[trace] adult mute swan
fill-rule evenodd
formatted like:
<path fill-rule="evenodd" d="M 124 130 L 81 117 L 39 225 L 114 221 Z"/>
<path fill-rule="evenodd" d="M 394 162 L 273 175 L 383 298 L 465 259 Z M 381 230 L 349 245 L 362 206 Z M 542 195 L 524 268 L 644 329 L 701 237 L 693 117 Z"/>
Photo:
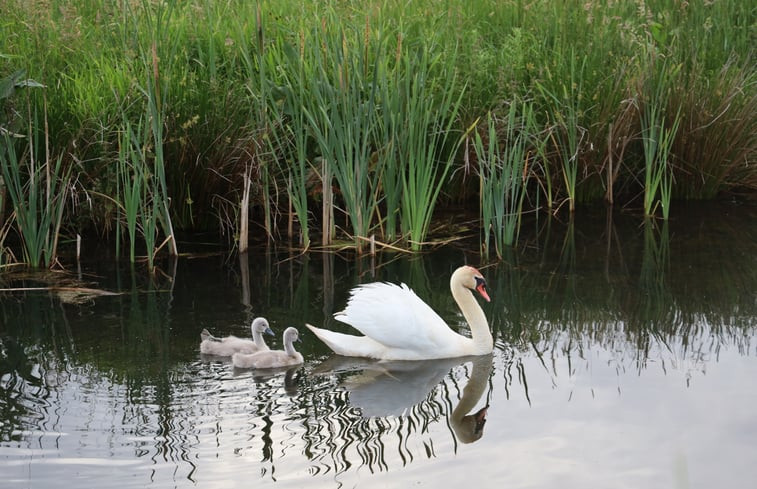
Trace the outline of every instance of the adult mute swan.
<path fill-rule="evenodd" d="M 422 360 L 487 354 L 493 351 L 493 339 L 484 313 L 471 291 L 476 290 L 485 300 L 489 301 L 485 279 L 475 267 L 463 266 L 453 272 L 450 281 L 451 293 L 470 327 L 472 338 L 460 335 L 451 330 L 442 318 L 404 284 L 376 283 L 363 284 L 352 289 L 346 308 L 341 312 L 335 314 L 336 319 L 352 326 L 365 336 L 357 336 L 339 333 L 307 325 L 323 342 L 339 355 L 387 360 Z"/>
<path fill-rule="evenodd" d="M 263 334 L 274 335 L 273 331 L 270 329 L 268 321 L 264 317 L 259 317 L 254 319 L 251 326 L 253 340 L 236 337 L 232 335 L 222 338 L 215 337 L 209 333 L 207 329 L 203 329 L 201 333 L 201 339 L 200 350 L 203 354 L 219 356 L 230 356 L 237 352 L 250 353 L 269 350 L 263 337 Z"/>
<path fill-rule="evenodd" d="M 293 343 L 299 340 L 298 330 L 294 327 L 290 327 L 285 330 L 283 335 L 284 347 L 284 351 L 278 350 L 260 351 L 252 354 L 236 353 L 232 355 L 232 363 L 235 367 L 242 368 L 276 368 L 295 365 L 303 363 L 303 357 L 301 353 L 295 351 Z"/>

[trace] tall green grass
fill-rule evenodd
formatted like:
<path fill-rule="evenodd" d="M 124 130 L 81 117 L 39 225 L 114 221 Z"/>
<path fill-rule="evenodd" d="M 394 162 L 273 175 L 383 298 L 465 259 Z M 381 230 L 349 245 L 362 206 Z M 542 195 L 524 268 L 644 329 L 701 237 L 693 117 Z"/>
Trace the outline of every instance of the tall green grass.
<path fill-rule="evenodd" d="M 142 124 L 137 125 L 136 134 L 129 121 L 125 121 L 123 130 L 119 139 L 119 153 L 117 170 L 118 178 L 117 182 L 116 203 L 118 207 L 119 220 L 124 220 L 129 244 L 129 259 L 131 263 L 136 262 L 137 223 L 142 211 L 142 205 L 145 198 L 145 185 L 144 158 L 141 154 L 143 150 L 142 141 Z M 121 233 L 119 231 L 116 236 L 116 255 L 120 256 Z M 148 253 L 153 253 L 151 248 Z"/>
<path fill-rule="evenodd" d="M 0 162 L 2 169 L 3 184 L 7 190 L 8 199 L 13 209 L 12 218 L 21 241 L 23 261 L 34 268 L 50 267 L 56 264 L 58 253 L 59 233 L 63 220 L 63 215 L 71 177 L 71 169 L 64 164 L 62 155 L 52 160 L 40 140 L 38 133 L 30 132 L 21 153 L 15 148 L 18 143 L 6 134 L 1 135 Z M 7 232 L 3 231 L 3 240 Z"/>
<path fill-rule="evenodd" d="M 157 225 L 163 237 L 179 231 L 219 231 L 237 244 L 245 226 L 264 229 L 266 240 L 280 240 L 282 228 L 298 236 L 299 247 L 310 247 L 312 230 L 321 225 L 323 240 L 348 237 L 356 248 L 372 234 L 410 249 L 424 244 L 437 203 L 469 206 L 489 198 L 460 175 L 471 175 L 458 145 L 460 136 L 477 120 L 517 100 L 532 99 L 535 122 L 531 136 L 552 135 L 535 150 L 540 156 L 533 166 L 534 185 L 528 186 L 523 211 L 544 208 L 559 213 L 599 199 L 644 208 L 638 197 L 652 138 L 641 133 L 657 125 L 642 121 L 654 87 L 663 63 L 649 65 L 648 52 L 680 70 L 669 88 L 665 122 L 669 130 L 680 107 L 679 129 L 670 135 L 664 200 L 710 198 L 734 190 L 757 190 L 756 142 L 757 72 L 754 67 L 753 8 L 738 0 L 698 3 L 655 0 L 644 2 L 519 2 L 451 0 L 443 4 L 386 0 L 381 5 L 332 2 L 174 0 L 106 3 L 57 0 L 41 4 L 12 0 L 0 4 L 0 81 L 20 72 L 46 86 L 50 154 L 62 155 L 61 167 L 80 170 L 74 202 L 83 202 L 88 194 L 118 195 L 117 150 L 125 116 L 134 129 L 142 119 L 150 128 L 159 196 Z M 91 208 L 64 209 L 64 222 L 76 222 L 77 230 L 115 237 L 113 202 L 98 198 Z M 36 122 L 11 98 L 2 98 L 1 117 L 25 129 Z M 15 230 L 18 226 L 6 205 L 3 218 Z M 29 96 L 40 106 L 41 92 Z"/>
<path fill-rule="evenodd" d="M 457 86 L 458 82 L 452 63 L 453 59 L 436 56 L 425 47 L 415 52 L 411 50 L 403 56 L 402 78 L 396 88 L 402 98 L 399 116 L 393 120 L 396 124 L 392 133 L 397 159 L 387 163 L 399 166 L 393 172 L 399 182 L 398 188 L 403 192 L 400 201 L 400 228 L 411 250 L 420 250 L 424 245 L 439 195 L 447 181 L 456 151 L 462 139 L 462 133 L 455 130 L 462 92 Z M 432 76 L 437 68 L 440 73 L 439 79 Z"/>
<path fill-rule="evenodd" d="M 670 92 L 675 83 L 679 68 L 663 62 L 661 68 L 649 71 L 655 74 L 646 80 L 648 88 L 642 92 L 647 94 L 642 103 L 640 120 L 644 162 L 644 195 L 643 204 L 645 217 L 653 216 L 659 203 L 664 220 L 668 220 L 673 186 L 673 173 L 671 157 L 671 150 L 680 122 L 680 109 L 671 117 L 668 111 L 670 100 Z"/>
<path fill-rule="evenodd" d="M 378 200 L 378 173 L 371 166 L 372 140 L 378 107 L 376 78 L 371 76 L 380 60 L 380 55 L 372 51 L 377 48 L 366 44 L 363 32 L 352 29 L 316 29 L 304 35 L 309 37 L 304 43 L 316 46 L 310 53 L 312 57 L 302 61 L 311 69 L 308 74 L 308 97 L 305 101 L 304 110 L 310 132 L 316 144 L 319 155 L 329 166 L 340 189 L 342 202 L 356 248 L 362 251 L 363 239 L 369 237 Z"/>
<path fill-rule="evenodd" d="M 483 235 L 482 252 L 487 257 L 493 246 L 498 258 L 503 258 L 506 249 L 513 246 L 517 243 L 522 217 L 523 206 L 532 170 L 529 167 L 529 159 L 534 157 L 533 145 L 531 141 L 535 123 L 532 102 L 521 101 L 511 104 L 508 111 L 501 118 L 493 114 L 488 115 L 486 125 L 483 130 L 484 138 L 477 132 L 474 146 L 479 167 L 480 187 L 480 205 L 481 227 Z"/>
<path fill-rule="evenodd" d="M 118 179 L 118 192 L 115 200 L 124 222 L 129 242 L 129 261 L 134 264 L 136 260 L 137 230 L 143 242 L 148 270 L 153 271 L 155 267 L 155 259 L 161 248 L 175 241 L 170 222 L 170 216 L 167 211 L 169 204 L 165 192 L 159 151 L 155 151 L 155 125 L 152 121 L 154 109 L 147 109 L 145 117 L 133 126 L 129 121 L 124 121 L 123 131 L 119 139 L 119 156 L 117 169 Z M 158 242 L 160 229 L 163 231 L 163 242 Z M 169 254 L 177 255 L 174 247 L 169 247 Z M 120 246 L 120 237 L 116 238 L 116 247 Z"/>
<path fill-rule="evenodd" d="M 586 68 L 586 56 L 578 60 L 575 52 L 571 51 L 568 56 L 569 76 L 560 82 L 558 89 L 554 90 L 544 83 L 536 83 L 543 98 L 548 116 L 549 129 L 554 151 L 557 155 L 570 213 L 574 212 L 577 199 L 576 193 L 578 184 L 581 146 L 588 132 L 586 128 L 582 126 L 582 111 L 587 109 L 582 108 L 583 82 L 583 75 Z"/>
<path fill-rule="evenodd" d="M 260 83 L 270 85 L 260 90 L 269 98 L 263 101 L 269 109 L 266 134 L 274 152 L 283 163 L 281 173 L 286 182 L 286 192 L 290 205 L 297 218 L 299 229 L 299 243 L 305 250 L 311 246 L 310 227 L 310 207 L 308 193 L 309 178 L 314 169 L 308 149 L 309 139 L 308 123 L 305 108 L 308 95 L 306 66 L 302 50 L 297 50 L 290 44 L 284 47 L 269 50 L 270 54 L 265 56 L 259 51 L 256 56 L 257 65 L 270 64 L 271 71 L 280 66 L 280 79 L 274 79 L 273 83 L 262 77 Z M 256 73 L 263 73 L 264 67 L 256 71 L 252 56 L 245 56 L 246 64 L 252 77 Z M 293 216 L 289 216 L 288 235 L 291 240 L 293 232 Z"/>

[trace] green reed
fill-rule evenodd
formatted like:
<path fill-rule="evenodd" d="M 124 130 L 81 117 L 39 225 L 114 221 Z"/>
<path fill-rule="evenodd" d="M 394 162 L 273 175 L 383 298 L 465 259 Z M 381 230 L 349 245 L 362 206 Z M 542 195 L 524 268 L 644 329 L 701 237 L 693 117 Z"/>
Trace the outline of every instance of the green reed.
<path fill-rule="evenodd" d="M 152 271 L 154 266 L 158 228 L 159 199 L 153 197 L 160 191 L 154 172 L 150 169 L 152 157 L 150 153 L 152 145 L 148 125 L 143 119 L 134 126 L 126 120 L 119 141 L 118 178 L 119 192 L 117 200 L 119 210 L 123 212 L 129 243 L 129 261 L 135 264 L 136 258 L 137 230 L 144 244 L 148 270 Z"/>
<path fill-rule="evenodd" d="M 362 33 L 349 30 L 336 29 L 332 31 L 315 30 L 310 41 L 317 49 L 308 50 L 312 56 L 307 62 L 312 68 L 309 94 L 304 110 L 311 133 L 321 156 L 332 171 L 340 190 L 345 212 L 350 223 L 357 250 L 362 251 L 363 239 L 369 236 L 377 206 L 378 173 L 371 167 L 372 136 L 376 124 L 377 102 L 377 88 L 375 78 L 366 75 L 373 70 L 371 55 L 378 59 L 380 53 L 365 45 Z"/>
<path fill-rule="evenodd" d="M 310 65 L 305 63 L 304 54 L 304 46 L 298 50 L 291 44 L 287 44 L 280 38 L 265 58 L 259 55 L 257 59 L 259 65 L 270 64 L 270 72 L 275 74 L 277 66 L 280 79 L 269 78 L 268 82 L 274 85 L 273 89 L 260 88 L 268 98 L 264 100 L 268 114 L 269 139 L 272 149 L 283 163 L 287 195 L 298 221 L 300 245 L 305 249 L 310 248 L 310 208 L 308 200 L 308 180 L 313 167 L 308 151 L 309 135 L 309 123 L 306 109 L 308 102 Z M 257 72 L 253 67 L 252 56 L 245 59 L 251 73 Z M 291 215 L 288 233 L 290 240 L 293 233 L 293 225 Z M 300 42 L 304 42 L 304 35 Z"/>
<path fill-rule="evenodd" d="M 131 264 L 136 261 L 137 230 L 139 231 L 145 247 L 148 270 L 153 271 L 156 256 L 164 245 L 169 245 L 169 253 L 173 255 L 177 253 L 169 209 L 169 199 L 166 192 L 165 173 L 162 152 L 161 122 L 152 90 L 148 88 L 145 92 L 145 115 L 134 125 L 124 116 L 123 127 L 119 135 L 117 170 L 117 193 L 115 201 L 124 220 L 129 241 L 129 257 Z M 163 231 L 165 238 L 161 245 L 157 243 L 159 230 Z M 116 240 L 116 254 L 119 254 L 120 240 L 119 233 Z"/>
<path fill-rule="evenodd" d="M 658 74 L 649 80 L 648 94 L 641 111 L 640 119 L 644 161 L 644 216 L 650 216 L 654 214 L 658 203 L 661 207 L 663 219 L 668 220 L 673 186 L 673 172 L 670 153 L 677 133 L 680 121 L 680 109 L 677 110 L 672 123 L 668 126 L 666 121 L 670 118 L 667 112 L 669 99 L 669 93 L 678 72 L 679 67 L 669 67 L 664 62 L 662 68 L 653 72 Z"/>
<path fill-rule="evenodd" d="M 527 190 L 530 174 L 529 159 L 532 155 L 531 132 L 535 126 L 532 102 L 514 101 L 502 119 L 490 113 L 487 118 L 484 140 L 480 133 L 476 133 L 474 146 L 479 166 L 480 188 L 480 212 L 483 237 L 482 252 L 487 257 L 493 243 L 498 258 L 502 259 L 506 248 L 514 246 L 517 242 L 522 217 L 523 205 Z"/>
<path fill-rule="evenodd" d="M 13 209 L 12 221 L 21 240 L 23 261 L 33 268 L 53 266 L 57 260 L 57 250 L 61 225 L 71 177 L 71 169 L 64 165 L 62 155 L 53 160 L 46 154 L 36 132 L 30 131 L 25 149 L 20 156 L 16 151 L 16 142 L 7 134 L 0 135 L 2 146 L 0 150 L 0 164 L 8 198 Z M 4 235 L 8 231 L 0 231 Z"/>
<path fill-rule="evenodd" d="M 164 37 L 164 33 L 171 20 L 172 10 L 174 6 L 174 2 L 168 2 L 165 11 L 159 8 L 154 18 L 154 37 L 148 57 L 143 49 L 142 56 L 143 62 L 147 72 L 146 86 L 142 91 L 146 99 L 146 113 L 152 139 L 154 153 L 152 162 L 153 186 L 153 207 L 157 212 L 156 216 L 165 235 L 170 254 L 174 256 L 178 255 L 178 249 L 173 227 L 171 213 L 169 207 L 171 200 L 168 190 L 166 178 L 166 160 L 164 156 L 164 148 L 165 106 L 169 96 L 169 84 L 164 82 L 160 71 L 166 66 L 161 64 L 161 52 L 171 51 L 178 48 L 178 39 L 168 36 Z M 175 64 L 169 62 L 168 67 L 169 74 Z"/>
<path fill-rule="evenodd" d="M 416 52 L 410 50 L 403 56 L 404 74 L 397 87 L 403 99 L 403 110 L 395 121 L 398 125 L 393 132 L 393 143 L 396 147 L 398 169 L 394 172 L 399 178 L 402 193 L 400 205 L 400 227 L 410 249 L 416 251 L 422 248 L 426 239 L 438 197 L 447 180 L 456 153 L 462 139 L 455 127 L 463 93 L 454 70 L 454 53 L 444 58 L 434 55 L 430 46 L 423 46 Z"/>
<path fill-rule="evenodd" d="M 387 242 L 394 242 L 398 239 L 400 215 L 400 204 L 403 193 L 401 175 L 404 170 L 403 161 L 400 157 L 401 146 L 405 140 L 406 135 L 402 129 L 406 102 L 403 91 L 399 90 L 404 71 L 400 69 L 402 37 L 398 34 L 397 46 L 393 68 L 386 64 L 384 69 L 378 70 L 376 74 L 380 91 L 381 110 L 375 127 L 375 134 L 374 138 L 377 143 L 377 148 L 375 154 L 377 167 L 381 169 L 381 182 L 383 217 L 381 225 L 383 237 Z"/>
<path fill-rule="evenodd" d="M 643 144 L 637 144 L 641 113 L 630 109 L 642 81 L 661 68 L 640 62 L 648 45 L 681 71 L 667 104 L 682 115 L 669 151 L 676 156 L 669 187 L 671 198 L 710 198 L 732 188 L 757 189 L 755 126 L 757 122 L 752 17 L 749 3 L 736 0 L 685 3 L 660 0 L 641 2 L 518 2 L 450 0 L 443 5 L 389 0 L 382 7 L 344 2 L 211 2 L 206 0 L 114 3 L 0 1 L 1 35 L 0 80 L 24 67 L 29 77 L 47 86 L 50 153 L 63 155 L 63 166 L 81 169 L 76 193 L 112 195 L 116 192 L 115 169 L 123 112 L 134 127 L 143 117 L 147 75 L 156 73 L 154 95 L 162 158 L 161 194 L 171 205 L 159 205 L 161 230 L 205 231 L 236 228 L 243 201 L 249 203 L 249 220 L 276 238 L 277 220 L 288 217 L 277 205 L 289 201 L 305 248 L 312 227 L 320 219 L 331 237 L 333 207 L 340 209 L 340 233 L 358 240 L 380 227 L 389 242 L 404 237 L 406 246 L 426 239 L 409 235 L 411 228 L 424 228 L 419 215 L 435 192 L 418 192 L 414 210 L 400 208 L 406 193 L 401 178 L 410 184 L 409 146 L 410 131 L 399 130 L 403 117 L 414 117 L 410 125 L 423 126 L 420 106 L 439 108 L 446 99 L 440 88 L 432 99 L 413 107 L 404 94 L 408 59 L 424 51 L 434 63 L 423 82 L 426 87 L 444 87 L 452 72 L 460 100 L 456 117 L 443 116 L 437 128 L 426 120 L 427 133 L 440 139 L 428 143 L 439 154 L 412 159 L 437 161 L 413 169 L 418 187 L 453 177 L 445 202 L 479 201 L 480 197 L 456 169 L 468 160 L 455 150 L 455 139 L 475 121 L 512 98 L 533 99 L 539 133 L 552 133 L 533 171 L 539 178 L 528 192 L 527 206 L 562 199 L 570 205 L 603 197 L 623 205 L 634 204 L 645 159 Z M 112 229 L 112 205 L 101 198 L 78 223 L 84 232 Z M 351 141 L 338 150 L 336 126 Z M 15 110 L 4 100 L 0 120 Z M 315 217 L 320 205 L 326 218 Z M 438 173 L 419 178 L 428 169 Z M 446 155 L 455 155 L 447 168 Z"/>
<path fill-rule="evenodd" d="M 129 244 L 129 259 L 132 264 L 136 259 L 136 227 L 142 191 L 142 180 L 141 175 L 133 175 L 131 170 L 137 166 L 137 159 L 131 143 L 135 139 L 132 133 L 131 123 L 125 121 L 123 132 L 119 135 L 117 176 L 116 189 L 116 202 L 118 209 L 119 220 L 123 217 L 125 221 Z M 115 246 L 116 257 L 120 257 L 121 239 L 121 233 L 117 231 Z"/>
<path fill-rule="evenodd" d="M 574 212 L 575 208 L 580 163 L 579 154 L 582 143 L 587 134 L 587 129 L 581 125 L 583 113 L 587 109 L 582 107 L 583 75 L 586 68 L 586 56 L 582 57 L 579 63 L 576 52 L 571 51 L 569 58 L 569 78 L 559 83 L 559 88 L 554 89 L 541 82 L 537 85 L 546 105 L 550 120 L 553 125 L 550 129 L 555 151 L 559 154 L 560 167 L 570 212 Z"/>

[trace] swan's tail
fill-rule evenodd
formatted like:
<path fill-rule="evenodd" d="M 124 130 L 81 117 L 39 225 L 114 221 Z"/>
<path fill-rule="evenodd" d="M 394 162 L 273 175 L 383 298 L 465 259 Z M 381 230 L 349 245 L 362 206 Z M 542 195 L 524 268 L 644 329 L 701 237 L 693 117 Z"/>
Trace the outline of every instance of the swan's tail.
<path fill-rule="evenodd" d="M 383 347 L 377 342 L 365 336 L 357 336 L 340 333 L 316 327 L 306 323 L 306 327 L 308 328 L 335 353 L 339 355 L 355 357 L 360 357 L 377 358 L 377 355 Z"/>
<path fill-rule="evenodd" d="M 206 340 L 215 341 L 221 341 L 220 339 L 212 335 L 207 329 L 203 329 L 200 334 L 202 342 L 203 341 L 208 341 Z"/>

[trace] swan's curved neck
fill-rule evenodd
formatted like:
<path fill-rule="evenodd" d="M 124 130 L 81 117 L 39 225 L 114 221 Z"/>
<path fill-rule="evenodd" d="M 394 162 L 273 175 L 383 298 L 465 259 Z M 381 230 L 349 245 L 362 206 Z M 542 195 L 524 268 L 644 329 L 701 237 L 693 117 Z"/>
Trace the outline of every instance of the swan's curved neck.
<path fill-rule="evenodd" d="M 453 275 L 450 285 L 451 292 L 463 315 L 470 327 L 471 331 L 473 346 L 472 354 L 476 355 L 490 353 L 493 348 L 493 338 L 490 331 L 487 319 L 480 305 L 473 295 L 472 291 L 466 287 Z"/>
<path fill-rule="evenodd" d="M 481 398 L 487 386 L 492 367 L 492 355 L 476 357 L 473 361 L 472 370 L 468 382 L 463 390 L 463 394 L 458 404 L 452 414 L 452 418 L 457 420 L 461 419 L 474 408 Z"/>
<path fill-rule="evenodd" d="M 475 357 L 469 379 L 457 406 L 452 412 L 450 418 L 451 425 L 459 440 L 463 443 L 474 442 L 482 436 L 488 402 L 482 409 L 475 413 L 471 413 L 483 395 L 491 374 L 492 366 L 492 354 Z"/>
<path fill-rule="evenodd" d="M 289 338 L 285 341 L 285 351 L 288 356 L 293 356 L 297 353 L 293 345 L 293 340 Z"/>

